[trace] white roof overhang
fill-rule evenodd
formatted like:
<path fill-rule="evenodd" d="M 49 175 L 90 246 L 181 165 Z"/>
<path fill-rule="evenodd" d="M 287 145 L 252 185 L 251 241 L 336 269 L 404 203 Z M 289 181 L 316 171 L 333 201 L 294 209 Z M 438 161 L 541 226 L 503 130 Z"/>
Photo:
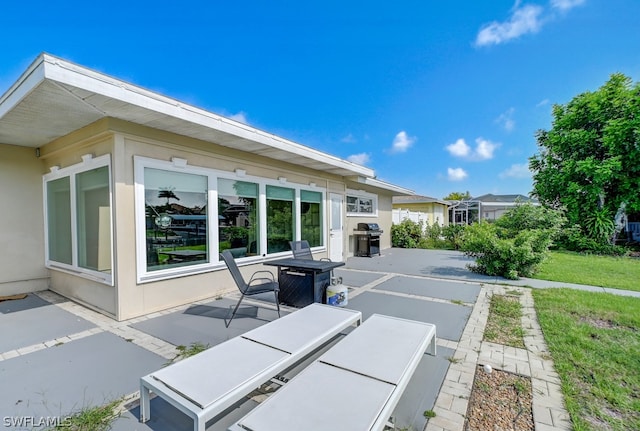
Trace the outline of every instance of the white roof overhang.
<path fill-rule="evenodd" d="M 365 184 L 375 188 L 387 190 L 395 195 L 414 195 L 415 192 L 400 186 L 379 180 L 375 178 L 370 177 L 356 176 L 348 177 L 349 181 L 350 180 L 360 184 Z"/>
<path fill-rule="evenodd" d="M 374 170 L 291 141 L 207 111 L 141 88 L 47 54 L 42 54 L 34 62 L 0 99 L 0 143 L 37 148 L 103 118 L 116 118 L 177 134 L 182 135 L 274 159 L 342 176 L 360 176 L 372 179 Z"/>

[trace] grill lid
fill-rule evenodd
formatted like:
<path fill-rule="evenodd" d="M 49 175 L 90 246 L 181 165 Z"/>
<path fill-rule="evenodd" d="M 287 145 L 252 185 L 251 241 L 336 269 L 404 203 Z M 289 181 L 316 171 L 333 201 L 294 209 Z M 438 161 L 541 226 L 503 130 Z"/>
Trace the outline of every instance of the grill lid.
<path fill-rule="evenodd" d="M 379 225 L 376 223 L 358 223 L 357 228 L 357 230 L 364 231 L 380 231 Z"/>

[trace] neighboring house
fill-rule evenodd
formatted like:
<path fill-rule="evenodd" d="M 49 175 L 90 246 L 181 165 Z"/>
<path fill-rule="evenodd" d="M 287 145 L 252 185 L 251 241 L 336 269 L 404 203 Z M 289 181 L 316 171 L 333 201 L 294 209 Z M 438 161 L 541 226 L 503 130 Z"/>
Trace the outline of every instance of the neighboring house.
<path fill-rule="evenodd" d="M 494 220 L 500 217 L 507 211 L 513 208 L 517 205 L 526 203 L 530 203 L 534 205 L 539 205 L 538 201 L 520 194 L 508 195 L 500 195 L 486 194 L 472 199 L 479 203 L 479 211 L 480 219 L 485 220 Z"/>
<path fill-rule="evenodd" d="M 49 55 L 43 53 L 0 98 L 0 194 L 6 209 L 0 213 L 0 295 L 50 289 L 114 318 L 122 320 L 221 294 L 236 288 L 218 254 L 231 247 L 241 266 L 254 270 L 266 260 L 290 255 L 288 240 L 309 240 L 314 253 L 341 261 L 353 254 L 353 234 L 358 222 L 376 222 L 384 230 L 380 248 L 390 248 L 392 195 L 413 194 L 410 190 L 377 180 L 372 170 Z"/>
<path fill-rule="evenodd" d="M 461 201 L 450 201 L 449 214 L 451 223 L 460 224 L 469 224 L 479 220 L 494 220 L 502 216 L 505 212 L 519 204 L 528 203 L 535 205 L 539 205 L 537 200 L 520 194 L 508 195 L 502 195 L 486 194 L 481 196 Z"/>
<path fill-rule="evenodd" d="M 409 196 L 394 196 L 392 203 L 393 209 L 399 212 L 400 222 L 407 210 L 410 216 L 417 215 L 420 220 L 423 220 L 431 226 L 437 223 L 441 226 L 445 226 L 449 224 L 448 202 L 446 201 L 426 196 L 414 195 Z"/>

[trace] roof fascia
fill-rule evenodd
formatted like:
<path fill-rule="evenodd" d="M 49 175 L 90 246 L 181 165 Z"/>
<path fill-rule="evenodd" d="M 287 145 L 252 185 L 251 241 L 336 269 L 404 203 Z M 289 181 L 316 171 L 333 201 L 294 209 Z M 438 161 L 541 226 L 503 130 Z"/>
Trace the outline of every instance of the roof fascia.
<path fill-rule="evenodd" d="M 139 87 L 47 54 L 39 56 L 39 64 L 42 68 L 41 80 L 45 78 L 60 83 L 76 87 L 147 109 L 186 121 L 192 122 L 238 137 L 263 144 L 275 149 L 302 156 L 346 170 L 358 175 L 373 177 L 376 173 L 371 169 L 294 142 L 196 107 Z"/>
<path fill-rule="evenodd" d="M 40 54 L 31 64 L 16 81 L 0 98 L 0 119 L 13 109 L 17 105 L 41 83 L 45 78 L 44 55 Z"/>
<path fill-rule="evenodd" d="M 356 176 L 354 177 L 348 177 L 348 179 L 357 183 L 368 185 L 372 187 L 384 190 L 389 191 L 396 195 L 415 195 L 415 192 L 409 189 L 370 177 Z"/>

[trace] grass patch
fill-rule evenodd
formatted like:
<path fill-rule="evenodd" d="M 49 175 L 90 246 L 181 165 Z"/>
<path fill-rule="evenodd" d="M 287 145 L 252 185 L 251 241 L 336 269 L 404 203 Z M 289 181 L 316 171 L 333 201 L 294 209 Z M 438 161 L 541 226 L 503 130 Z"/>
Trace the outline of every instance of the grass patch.
<path fill-rule="evenodd" d="M 533 294 L 536 312 L 557 371 L 560 376 L 562 389 L 574 430 L 622 430 L 640 429 L 640 299 L 601 293 L 579 291 L 568 289 L 533 289 Z"/>
<path fill-rule="evenodd" d="M 524 349 L 523 332 L 521 321 L 522 313 L 522 308 L 518 297 L 507 295 L 493 295 L 490 302 L 490 307 L 488 319 L 484 334 L 484 340 L 486 341 Z"/>
<path fill-rule="evenodd" d="M 540 265 L 539 270 L 533 277 L 537 279 L 597 286 L 636 291 L 640 291 L 640 259 L 627 257 L 617 257 L 579 254 L 575 253 L 553 251 L 545 261 Z"/>
<path fill-rule="evenodd" d="M 102 406 L 86 407 L 64 419 L 63 423 L 52 428 L 54 430 L 79 431 L 106 431 L 111 429 L 113 421 L 120 417 L 121 413 L 115 410 L 123 400 L 117 399 Z"/>
<path fill-rule="evenodd" d="M 180 345 L 176 347 L 177 352 L 176 356 L 164 365 L 169 365 L 174 362 L 183 359 L 193 356 L 208 349 L 211 345 L 198 342 L 193 342 L 188 346 Z"/>

